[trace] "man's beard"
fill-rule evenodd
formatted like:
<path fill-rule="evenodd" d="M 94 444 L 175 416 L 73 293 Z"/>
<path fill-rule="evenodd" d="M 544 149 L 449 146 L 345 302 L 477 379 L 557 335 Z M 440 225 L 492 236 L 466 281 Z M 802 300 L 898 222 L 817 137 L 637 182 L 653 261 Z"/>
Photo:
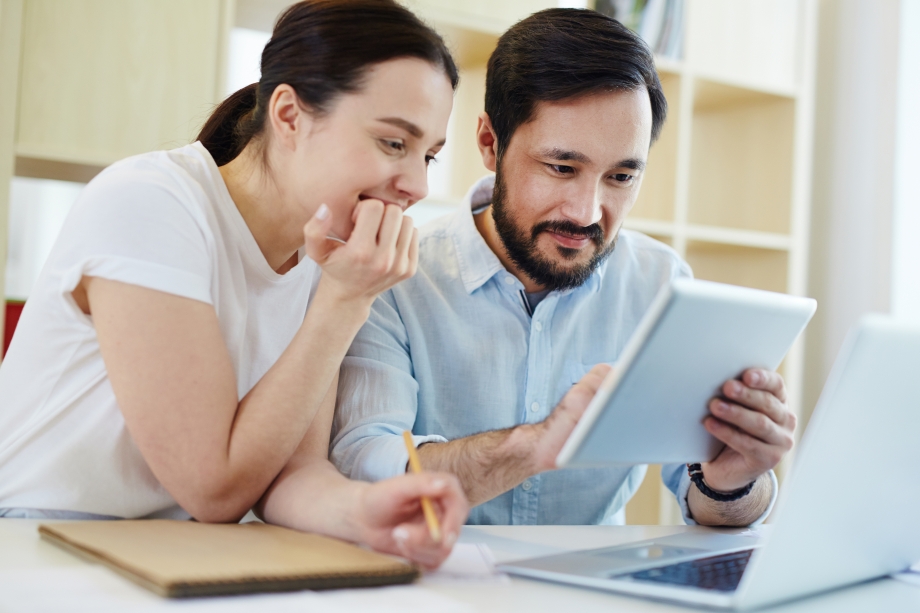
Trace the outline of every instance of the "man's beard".
<path fill-rule="evenodd" d="M 616 237 L 607 245 L 604 232 L 598 223 L 583 227 L 568 221 L 546 221 L 536 224 L 529 232 L 519 224 L 509 212 L 505 202 L 506 192 L 499 166 L 496 175 L 492 199 L 492 214 L 496 230 L 511 261 L 525 274 L 537 284 L 548 290 L 563 290 L 577 287 L 585 283 L 598 266 L 613 252 L 616 244 Z M 540 253 L 537 243 L 538 236 L 545 231 L 558 232 L 567 236 L 589 238 L 595 247 L 594 253 L 588 262 L 582 265 L 562 266 L 556 261 L 547 259 Z M 574 260 L 581 251 L 556 245 L 557 252 L 565 260 Z"/>

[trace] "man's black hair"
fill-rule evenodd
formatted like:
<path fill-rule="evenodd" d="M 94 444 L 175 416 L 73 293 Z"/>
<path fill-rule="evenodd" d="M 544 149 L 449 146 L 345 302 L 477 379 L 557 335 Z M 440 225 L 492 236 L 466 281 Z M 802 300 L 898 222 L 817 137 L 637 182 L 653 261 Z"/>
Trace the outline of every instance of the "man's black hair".
<path fill-rule="evenodd" d="M 652 143 L 659 136 L 667 111 L 667 105 L 655 67 L 653 54 L 641 38 L 614 19 L 591 10 L 554 8 L 538 12 L 512 26 L 500 39 L 488 62 L 486 81 L 485 108 L 497 138 L 497 158 L 501 158 L 517 128 L 533 118 L 537 102 L 562 100 L 582 95 L 610 91 L 633 91 L 643 88 L 649 93 L 652 112 Z"/>

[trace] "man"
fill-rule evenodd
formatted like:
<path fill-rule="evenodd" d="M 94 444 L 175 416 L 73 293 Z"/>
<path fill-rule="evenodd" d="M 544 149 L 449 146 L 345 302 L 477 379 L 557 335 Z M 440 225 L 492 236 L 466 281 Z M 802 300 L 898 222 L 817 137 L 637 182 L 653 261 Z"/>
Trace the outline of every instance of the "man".
<path fill-rule="evenodd" d="M 479 120 L 477 138 L 485 167 L 496 174 L 471 188 L 468 207 L 421 230 L 419 273 L 380 297 L 342 366 L 332 459 L 351 478 L 375 480 L 404 472 L 407 457 L 399 434 L 411 428 L 425 468 L 457 474 L 472 505 L 470 524 L 622 523 L 624 506 L 644 478 L 645 466 L 554 471 L 558 451 L 659 289 L 673 279 L 692 272 L 673 250 L 643 235 L 620 229 L 638 194 L 649 150 L 664 121 L 667 107 L 649 50 L 639 38 L 617 22 L 590 10 L 548 9 L 523 20 L 503 35 L 488 64 L 485 109 Z M 745 525 L 764 519 L 777 493 L 772 469 L 792 446 L 795 418 L 786 408 L 783 381 L 775 372 L 748 370 L 741 381 L 725 382 L 722 399 L 713 399 L 705 428 L 727 445 L 717 458 L 703 466 L 698 486 L 684 465 L 664 467 L 662 477 L 679 501 L 686 521 L 712 525 Z"/>

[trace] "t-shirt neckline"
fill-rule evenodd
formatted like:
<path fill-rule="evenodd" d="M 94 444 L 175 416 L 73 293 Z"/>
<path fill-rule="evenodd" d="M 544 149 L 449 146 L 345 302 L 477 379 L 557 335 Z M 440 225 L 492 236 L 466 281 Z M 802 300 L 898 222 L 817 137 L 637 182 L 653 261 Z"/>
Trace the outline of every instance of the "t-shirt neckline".
<path fill-rule="evenodd" d="M 231 209 L 228 216 L 238 236 L 244 255 L 250 262 L 255 270 L 265 279 L 275 283 L 282 282 L 298 277 L 306 270 L 305 261 L 309 259 L 306 255 L 302 246 L 298 251 L 298 263 L 285 274 L 279 274 L 269 265 L 256 240 L 231 196 L 219 168 L 210 153 L 199 140 L 192 144 L 205 160 L 212 182 L 215 184 L 219 197 L 224 201 L 218 205 Z"/>

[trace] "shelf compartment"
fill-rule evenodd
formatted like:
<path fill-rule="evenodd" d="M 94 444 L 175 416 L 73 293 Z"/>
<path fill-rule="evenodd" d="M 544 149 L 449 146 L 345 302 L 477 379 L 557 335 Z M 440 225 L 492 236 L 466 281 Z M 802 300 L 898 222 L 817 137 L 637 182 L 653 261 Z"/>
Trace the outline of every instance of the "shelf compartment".
<path fill-rule="evenodd" d="M 668 73 L 660 73 L 660 78 L 665 96 L 668 102 L 669 112 L 658 141 L 651 146 L 647 167 L 642 182 L 640 193 L 632 214 L 649 219 L 670 220 L 674 218 L 678 148 L 678 110 L 680 102 L 680 76 Z"/>
<path fill-rule="evenodd" d="M 696 278 L 766 290 L 785 293 L 787 289 L 788 252 L 781 250 L 756 248 L 699 241 L 688 241 L 685 258 L 692 268 Z"/>
<path fill-rule="evenodd" d="M 735 229 L 712 226 L 688 225 L 686 229 L 686 235 L 688 239 L 730 245 L 778 250 L 787 250 L 791 248 L 792 242 L 791 236 L 784 234 Z"/>
<path fill-rule="evenodd" d="M 747 90 L 697 79 L 693 86 L 695 90 L 691 147 L 688 222 L 692 224 L 783 234 L 789 234 L 791 212 L 795 110 L 795 100 L 786 97 Z"/>

